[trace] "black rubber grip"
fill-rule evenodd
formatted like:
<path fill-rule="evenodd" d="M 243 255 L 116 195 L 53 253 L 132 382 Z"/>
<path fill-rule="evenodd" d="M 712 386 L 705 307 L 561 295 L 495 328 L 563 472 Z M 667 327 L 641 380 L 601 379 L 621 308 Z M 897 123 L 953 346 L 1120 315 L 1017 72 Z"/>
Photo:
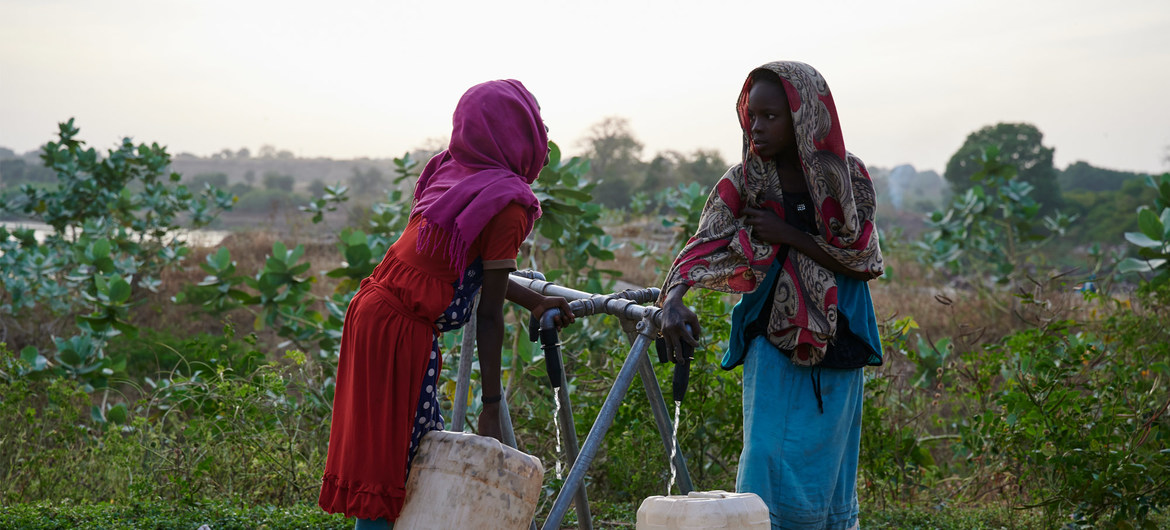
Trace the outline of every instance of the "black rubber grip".
<path fill-rule="evenodd" d="M 535 315 L 530 314 L 530 317 L 528 325 L 529 337 L 530 342 L 537 342 L 539 339 L 539 331 L 540 323 Z"/>
<path fill-rule="evenodd" d="M 554 327 L 552 328 L 539 330 L 541 344 L 544 352 L 547 372 L 550 383 L 553 388 L 559 388 L 562 384 L 562 374 L 563 370 L 561 357 L 558 331 Z"/>
<path fill-rule="evenodd" d="M 682 360 L 674 365 L 672 383 L 672 394 L 675 402 L 682 402 L 685 396 L 689 382 L 689 374 L 690 366 L 694 353 L 694 347 L 684 341 L 680 346 L 680 351 Z M 693 335 L 693 331 L 688 324 L 686 328 L 687 333 Z"/>
<path fill-rule="evenodd" d="M 673 371 L 672 388 L 672 395 L 675 402 L 681 402 L 684 400 L 689 382 L 690 361 L 689 357 L 675 364 Z"/>

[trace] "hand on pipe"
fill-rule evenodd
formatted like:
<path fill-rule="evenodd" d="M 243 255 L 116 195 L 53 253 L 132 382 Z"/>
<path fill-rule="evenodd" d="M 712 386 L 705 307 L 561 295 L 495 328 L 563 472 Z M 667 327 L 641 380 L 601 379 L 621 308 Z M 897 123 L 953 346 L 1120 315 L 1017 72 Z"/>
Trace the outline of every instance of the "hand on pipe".
<path fill-rule="evenodd" d="M 683 296 L 688 289 L 685 285 L 680 285 L 671 290 L 664 301 L 662 307 L 660 332 L 666 347 L 667 355 L 671 361 L 677 363 L 689 359 L 683 349 L 683 344 L 689 345 L 691 350 L 699 345 L 697 337 L 701 336 L 701 327 L 696 314 L 684 305 L 682 301 Z"/>
<path fill-rule="evenodd" d="M 558 330 L 566 326 L 575 322 L 575 316 L 568 302 L 565 298 L 553 296 L 549 296 L 543 298 L 531 311 L 532 315 L 538 323 L 545 312 L 551 309 L 558 309 L 560 313 L 553 317 L 553 321 Z"/>

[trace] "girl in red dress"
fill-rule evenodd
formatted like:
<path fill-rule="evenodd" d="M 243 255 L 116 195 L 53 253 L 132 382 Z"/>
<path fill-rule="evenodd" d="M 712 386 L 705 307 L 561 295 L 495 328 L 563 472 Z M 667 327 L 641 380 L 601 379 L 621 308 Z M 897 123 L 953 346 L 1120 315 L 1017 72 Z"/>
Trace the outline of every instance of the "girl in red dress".
<path fill-rule="evenodd" d="M 418 179 L 409 224 L 377 268 L 363 282 L 345 314 L 329 446 L 319 505 L 326 511 L 358 518 L 357 528 L 390 527 L 402 509 L 409 462 L 425 432 L 444 428 L 438 407 L 439 333 L 462 326 L 470 317 L 471 301 L 478 290 L 477 339 L 484 405 L 478 421 L 478 434 L 500 438 L 500 355 L 504 331 L 503 300 L 517 302 L 538 317 L 550 307 L 562 310 L 561 326 L 574 319 L 564 298 L 548 297 L 508 282 L 520 247 L 542 210 L 530 186 L 548 160 L 547 132 L 535 99 L 518 80 L 498 80 L 476 85 L 465 93 L 455 109 L 450 147 L 431 159 Z"/>

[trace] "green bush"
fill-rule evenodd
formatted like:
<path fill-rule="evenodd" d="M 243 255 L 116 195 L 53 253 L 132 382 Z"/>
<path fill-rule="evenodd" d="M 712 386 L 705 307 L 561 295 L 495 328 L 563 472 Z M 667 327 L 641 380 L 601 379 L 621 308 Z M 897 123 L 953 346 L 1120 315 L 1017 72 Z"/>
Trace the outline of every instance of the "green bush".
<path fill-rule="evenodd" d="M 1020 493 L 1020 505 L 1043 508 L 1050 522 L 1071 516 L 1074 522 L 1089 527 L 1152 527 L 1148 517 L 1170 505 L 1170 449 L 1170 419 L 1164 416 L 1170 394 L 1160 385 L 1161 378 L 1170 377 L 1170 335 L 1164 327 L 1166 306 L 1148 308 L 1149 312 L 1119 311 L 1100 324 L 1054 319 L 1011 335 L 966 358 L 970 366 L 978 366 L 983 383 L 972 387 L 962 398 L 969 403 L 979 403 L 982 395 L 990 398 L 982 410 L 960 424 L 960 449 L 985 469 L 1008 477 L 1008 484 Z"/>
<path fill-rule="evenodd" d="M 236 197 L 206 185 L 199 194 L 180 184 L 181 176 L 169 171 L 170 155 L 157 144 L 133 144 L 129 138 L 103 156 L 76 137 L 79 132 L 72 120 L 59 124 L 59 141 L 45 144 L 41 157 L 47 167 L 56 172 L 57 186 L 47 187 L 24 186 L 0 202 L 0 213 L 15 213 L 50 225 L 54 231 L 38 242 L 30 230 L 0 231 L 0 312 L 6 339 L 32 360 L 28 370 L 77 379 L 92 387 L 100 388 L 125 365 L 123 360 L 116 361 L 105 356 L 106 341 L 120 334 L 134 335 L 137 329 L 130 320 L 130 309 L 161 285 L 160 275 L 183 260 L 190 249 L 178 235 L 181 230 L 206 226 L 222 211 L 231 207 Z"/>
<path fill-rule="evenodd" d="M 938 415 L 923 412 L 937 408 L 945 357 L 949 351 L 945 344 L 938 348 L 929 347 L 920 339 L 917 345 L 908 344 L 919 324 L 911 317 L 904 317 L 895 321 L 880 323 L 886 363 L 882 368 L 866 368 L 863 408 L 862 434 L 859 458 L 859 482 L 860 496 L 877 506 L 884 507 L 915 502 L 925 493 L 931 496 L 930 501 L 937 502 L 939 493 L 932 491 L 947 473 L 946 462 L 936 461 L 933 452 L 938 445 L 954 437 L 937 433 Z M 915 372 L 911 377 L 898 377 L 898 372 L 906 374 L 907 368 L 897 368 L 903 355 L 914 366 Z"/>
<path fill-rule="evenodd" d="M 1021 277 L 1043 257 L 1038 251 L 1043 246 L 1064 233 L 1074 220 L 1058 211 L 1041 219 L 1042 205 L 1031 196 L 1035 186 L 1017 177 L 1017 168 L 1009 162 L 1001 161 L 998 148 L 990 147 L 980 153 L 979 168 L 970 178 L 974 184 L 954 199 L 948 209 L 931 213 L 927 221 L 929 230 L 916 245 L 920 261 L 934 270 L 944 269 L 955 275 L 960 273 L 978 288 L 985 287 L 984 280 L 1001 285 L 1022 283 Z"/>
<path fill-rule="evenodd" d="M 139 466 L 152 496 L 166 500 L 194 501 L 206 498 L 227 499 L 283 505 L 315 499 L 324 465 L 332 395 L 321 392 L 323 373 L 319 365 L 300 352 L 289 351 L 284 362 L 270 362 L 249 373 L 238 374 L 224 363 L 192 364 L 193 372 L 176 371 L 157 382 L 151 381 L 153 392 L 132 411 L 135 416 L 133 438 L 150 448 Z"/>
<path fill-rule="evenodd" d="M 61 498 L 73 494 L 77 479 L 86 480 L 90 475 L 87 462 L 93 454 L 96 444 L 81 412 L 89 409 L 89 397 L 75 382 L 66 379 L 35 380 L 24 378 L 0 384 L 0 484 L 4 485 L 0 497 L 5 502 L 22 501 L 28 499 Z M 6 359 L 11 355 L 0 343 L 0 354 Z"/>
<path fill-rule="evenodd" d="M 133 403 L 121 403 L 86 416 L 91 399 L 77 382 L 66 379 L 20 379 L 0 385 L 0 497 L 8 503 L 66 499 L 82 502 L 137 499 L 190 503 L 213 499 L 284 506 L 315 499 L 323 469 L 332 396 L 321 392 L 323 371 L 301 352 L 289 351 L 283 361 L 266 363 L 250 372 L 236 373 L 229 359 L 187 362 L 156 381 L 148 376 L 145 398 Z"/>
<path fill-rule="evenodd" d="M 1138 258 L 1128 258 L 1117 265 L 1120 273 L 1145 272 L 1155 273 L 1152 280 L 1156 284 L 1164 284 L 1170 282 L 1170 266 L 1166 266 L 1170 259 L 1170 172 L 1158 178 L 1148 177 L 1147 184 L 1159 192 L 1154 201 L 1154 209 L 1143 205 L 1138 211 L 1138 222 L 1139 232 L 1125 232 L 1125 240 L 1138 247 Z"/>
<path fill-rule="evenodd" d="M 237 340 L 234 327 L 228 323 L 220 334 L 202 333 L 188 337 L 181 336 L 179 330 L 163 330 L 145 329 L 134 339 L 119 337 L 112 340 L 108 348 L 112 356 L 128 359 L 124 376 L 131 381 L 143 381 L 144 377 L 158 378 L 160 373 L 166 373 L 179 368 L 189 367 L 193 363 L 225 365 L 237 373 L 251 373 L 265 362 L 265 355 L 249 344 L 255 342 L 254 336 Z"/>

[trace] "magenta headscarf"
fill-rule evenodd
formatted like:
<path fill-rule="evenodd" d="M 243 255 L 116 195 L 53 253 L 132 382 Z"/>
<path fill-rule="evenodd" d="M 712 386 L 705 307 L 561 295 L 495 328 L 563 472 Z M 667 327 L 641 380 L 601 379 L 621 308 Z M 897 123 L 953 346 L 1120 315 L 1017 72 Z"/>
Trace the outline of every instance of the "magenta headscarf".
<path fill-rule="evenodd" d="M 424 253 L 439 253 L 450 260 L 458 272 L 466 267 L 467 251 L 490 220 L 514 201 L 527 208 L 527 234 L 541 214 L 540 203 L 529 186 L 535 181 L 544 165 L 548 148 L 547 134 L 536 100 L 519 81 L 509 79 L 486 82 L 472 87 L 461 98 L 454 112 L 452 137 L 448 149 L 434 156 L 425 167 L 416 185 L 412 215 L 421 215 L 425 221 L 418 238 L 418 251 Z"/>

